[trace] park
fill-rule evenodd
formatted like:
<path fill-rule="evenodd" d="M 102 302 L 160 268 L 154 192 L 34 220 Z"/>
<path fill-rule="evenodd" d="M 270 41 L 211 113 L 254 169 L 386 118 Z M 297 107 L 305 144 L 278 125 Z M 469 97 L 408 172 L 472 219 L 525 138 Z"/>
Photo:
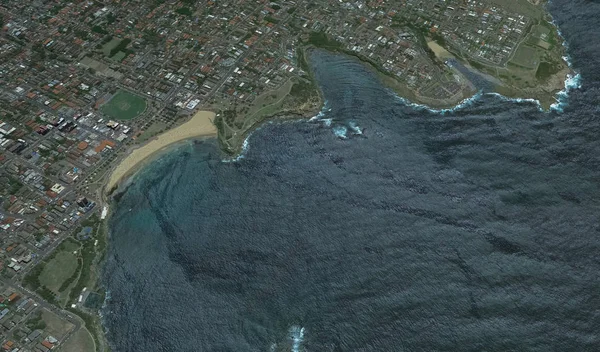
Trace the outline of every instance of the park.
<path fill-rule="evenodd" d="M 131 120 L 141 115 L 145 111 L 147 106 L 146 102 L 142 97 L 124 90 L 118 90 L 112 97 L 112 98 L 101 107 L 101 112 L 109 118 L 115 120 Z"/>

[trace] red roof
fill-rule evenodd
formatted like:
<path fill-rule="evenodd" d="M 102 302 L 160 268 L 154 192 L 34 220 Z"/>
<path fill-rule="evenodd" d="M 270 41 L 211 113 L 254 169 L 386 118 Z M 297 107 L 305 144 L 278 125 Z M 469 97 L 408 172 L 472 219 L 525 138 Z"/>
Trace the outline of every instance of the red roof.
<path fill-rule="evenodd" d="M 52 349 L 54 346 L 49 341 L 45 340 L 40 343 L 45 347 L 49 349 Z"/>
<path fill-rule="evenodd" d="M 108 145 L 109 146 L 113 148 L 115 147 L 115 143 L 112 142 L 108 140 L 103 140 L 95 149 L 96 152 L 98 153 L 105 149 Z"/>
<path fill-rule="evenodd" d="M 12 294 L 8 297 L 9 302 L 10 301 L 16 300 L 16 299 L 20 296 L 16 293 L 14 293 Z"/>

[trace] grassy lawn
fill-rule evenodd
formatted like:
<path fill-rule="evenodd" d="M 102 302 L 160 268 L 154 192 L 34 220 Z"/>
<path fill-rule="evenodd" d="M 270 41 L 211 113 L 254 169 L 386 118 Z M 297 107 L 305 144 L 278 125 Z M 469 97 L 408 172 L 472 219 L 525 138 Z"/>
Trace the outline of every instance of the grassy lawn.
<path fill-rule="evenodd" d="M 77 256 L 73 252 L 79 248 L 77 244 L 69 241 L 64 241 L 64 247 L 59 250 L 54 257 L 47 262 L 39 277 L 39 282 L 46 287 L 58 295 L 60 293 L 59 290 L 63 283 L 74 274 L 78 266 Z"/>
<path fill-rule="evenodd" d="M 62 339 L 65 335 L 75 327 L 73 324 L 63 319 L 54 313 L 46 309 L 41 309 L 41 315 L 42 319 L 46 324 L 45 331 L 49 334 L 53 336 L 58 339 Z"/>
<path fill-rule="evenodd" d="M 104 104 L 101 108 L 102 113 L 111 119 L 116 120 L 130 120 L 139 116 L 146 108 L 146 101 L 141 97 L 123 90 L 119 90 L 112 98 L 111 100 Z"/>
<path fill-rule="evenodd" d="M 103 51 L 104 55 L 108 56 L 112 49 L 114 49 L 121 41 L 121 40 L 117 38 L 113 38 L 113 39 L 108 42 L 109 43 L 104 44 L 102 48 L 102 53 Z"/>
<path fill-rule="evenodd" d="M 114 61 L 119 62 L 123 60 L 126 56 L 127 54 L 124 52 L 120 51 L 113 56 L 110 59 Z"/>
<path fill-rule="evenodd" d="M 515 64 L 523 67 L 529 69 L 536 69 L 540 61 L 538 52 L 534 48 L 524 45 L 520 45 L 511 62 Z"/>
<path fill-rule="evenodd" d="M 247 114 L 247 117 L 251 117 L 260 111 L 272 104 L 275 104 L 281 101 L 284 97 L 288 95 L 293 85 L 293 80 L 289 80 L 276 90 L 266 92 L 257 97 L 253 102 L 252 105 Z"/>
<path fill-rule="evenodd" d="M 154 122 L 136 139 L 137 142 L 142 143 L 161 133 L 162 131 L 166 130 L 168 126 L 166 123 L 162 122 Z"/>
<path fill-rule="evenodd" d="M 261 121 L 267 117 L 271 116 L 279 112 L 286 96 L 290 93 L 291 89 L 294 84 L 293 80 L 289 80 L 276 90 L 264 93 L 256 98 L 249 110 L 246 114 L 240 114 L 237 119 L 244 119 L 241 121 L 237 121 L 237 125 L 239 128 L 239 123 L 242 122 L 242 131 Z"/>
<path fill-rule="evenodd" d="M 95 345 L 93 340 L 89 332 L 83 327 L 73 334 L 64 345 L 62 345 L 59 351 L 64 352 L 72 352 L 91 351 L 95 351 Z"/>
<path fill-rule="evenodd" d="M 240 146 L 240 140 L 244 137 L 246 132 L 254 126 L 269 117 L 281 112 L 294 85 L 294 81 L 291 79 L 283 83 L 278 89 L 266 92 L 255 98 L 251 105 L 246 107 L 240 111 L 228 110 L 224 111 L 224 116 L 217 125 L 220 131 L 220 141 L 225 144 L 228 149 L 232 150 L 233 146 Z"/>

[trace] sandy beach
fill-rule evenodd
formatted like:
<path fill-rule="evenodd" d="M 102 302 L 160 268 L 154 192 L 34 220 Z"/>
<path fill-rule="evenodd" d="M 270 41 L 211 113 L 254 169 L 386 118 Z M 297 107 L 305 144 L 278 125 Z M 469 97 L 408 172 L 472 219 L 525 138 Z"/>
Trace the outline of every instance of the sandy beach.
<path fill-rule="evenodd" d="M 199 111 L 187 122 L 164 133 L 159 135 L 141 146 L 131 151 L 114 169 L 105 187 L 105 191 L 110 191 L 124 178 L 135 172 L 143 163 L 146 160 L 156 153 L 166 148 L 175 143 L 188 139 L 199 137 L 208 137 L 217 135 L 217 130 L 213 122 L 215 114 L 209 111 Z"/>

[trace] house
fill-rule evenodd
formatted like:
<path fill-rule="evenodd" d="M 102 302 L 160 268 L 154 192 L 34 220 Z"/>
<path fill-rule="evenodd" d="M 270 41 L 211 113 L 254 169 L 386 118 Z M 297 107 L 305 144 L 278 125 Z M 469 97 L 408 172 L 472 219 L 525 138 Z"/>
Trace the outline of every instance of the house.
<path fill-rule="evenodd" d="M 111 149 L 115 147 L 115 143 L 111 141 L 107 140 L 103 140 L 95 149 L 96 153 L 100 153 L 101 152 L 105 149 L 107 148 Z"/>
<path fill-rule="evenodd" d="M 14 345 L 14 342 L 9 340 L 9 341 L 6 342 L 2 347 L 3 349 L 7 351 L 12 349 Z"/>
<path fill-rule="evenodd" d="M 43 340 L 41 344 L 48 349 L 51 349 L 55 346 L 47 340 Z"/>
<path fill-rule="evenodd" d="M 32 341 L 34 340 L 41 335 L 42 331 L 40 330 L 34 330 L 34 331 L 30 333 L 27 337 L 27 340 Z"/>

